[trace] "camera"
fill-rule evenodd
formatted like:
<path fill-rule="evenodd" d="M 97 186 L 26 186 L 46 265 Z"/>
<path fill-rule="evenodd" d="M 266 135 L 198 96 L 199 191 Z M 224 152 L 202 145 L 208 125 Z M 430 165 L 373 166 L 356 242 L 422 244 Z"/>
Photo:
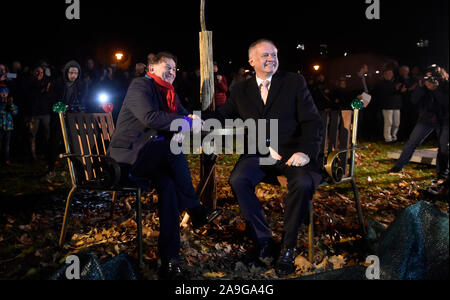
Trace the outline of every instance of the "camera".
<path fill-rule="evenodd" d="M 426 76 L 425 75 L 424 80 L 430 83 L 434 84 L 439 81 L 438 78 L 432 75 L 430 76 Z"/>
<path fill-rule="evenodd" d="M 440 67 L 434 64 L 434 65 L 429 66 L 427 69 L 426 74 L 423 79 L 428 82 L 434 84 L 442 80 L 443 79 L 442 76 Z"/>

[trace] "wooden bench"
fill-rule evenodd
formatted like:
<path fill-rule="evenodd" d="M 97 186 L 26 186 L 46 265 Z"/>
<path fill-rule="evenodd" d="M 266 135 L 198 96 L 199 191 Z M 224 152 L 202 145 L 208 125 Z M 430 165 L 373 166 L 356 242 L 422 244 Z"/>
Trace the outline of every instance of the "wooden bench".
<path fill-rule="evenodd" d="M 107 156 L 107 150 L 113 133 L 115 129 L 111 113 L 67 113 L 60 103 L 60 108 L 55 110 L 59 115 L 65 148 L 66 153 L 60 155 L 60 158 L 66 158 L 68 165 L 72 186 L 67 198 L 63 222 L 59 240 L 60 248 L 64 245 L 70 213 L 71 201 L 74 195 L 78 189 L 109 191 L 113 192 L 112 206 L 117 199 L 118 192 L 132 192 L 136 194 L 136 203 L 137 243 L 139 264 L 142 264 L 142 226 L 141 195 L 143 190 L 150 189 L 150 182 L 146 179 L 133 178 L 123 183 L 121 179 L 121 169 L 119 164 Z"/>

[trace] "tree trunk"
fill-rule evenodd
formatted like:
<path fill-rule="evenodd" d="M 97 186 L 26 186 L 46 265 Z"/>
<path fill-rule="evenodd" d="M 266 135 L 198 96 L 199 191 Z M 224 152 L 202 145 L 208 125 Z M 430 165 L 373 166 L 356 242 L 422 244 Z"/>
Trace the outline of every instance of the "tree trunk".
<path fill-rule="evenodd" d="M 206 31 L 205 10 L 205 0 L 201 0 L 200 17 L 201 27 L 201 31 L 199 35 L 200 45 L 200 64 L 201 78 L 200 95 L 203 111 L 215 111 L 215 104 L 213 99 L 214 95 L 214 82 L 213 59 L 212 31 Z M 215 208 L 217 195 L 216 191 L 215 168 L 215 155 L 209 155 L 201 154 L 200 186 L 198 190 L 204 191 L 200 195 L 200 200 L 206 207 Z"/>

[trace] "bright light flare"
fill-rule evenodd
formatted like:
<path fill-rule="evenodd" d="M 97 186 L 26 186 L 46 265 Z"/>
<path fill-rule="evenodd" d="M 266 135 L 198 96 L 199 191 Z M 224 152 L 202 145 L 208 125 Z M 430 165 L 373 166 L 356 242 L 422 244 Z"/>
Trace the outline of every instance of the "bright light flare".
<path fill-rule="evenodd" d="M 105 93 L 101 93 L 98 98 L 100 103 L 102 103 L 103 104 L 108 102 L 109 98 L 109 96 Z"/>
<path fill-rule="evenodd" d="M 124 55 L 125 54 L 118 52 L 120 53 L 116 53 L 115 56 L 118 61 L 121 61 L 123 59 Z"/>

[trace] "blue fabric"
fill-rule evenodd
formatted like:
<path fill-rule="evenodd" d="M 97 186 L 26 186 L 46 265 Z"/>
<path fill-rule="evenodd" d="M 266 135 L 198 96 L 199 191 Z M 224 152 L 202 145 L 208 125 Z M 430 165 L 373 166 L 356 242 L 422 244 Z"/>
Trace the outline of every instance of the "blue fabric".
<path fill-rule="evenodd" d="M 0 129 L 2 129 L 6 131 L 11 131 L 14 129 L 13 122 L 13 116 L 17 115 L 18 113 L 18 108 L 16 105 L 12 105 L 12 108 L 11 106 L 9 111 L 7 107 L 11 104 L 5 103 L 0 103 Z"/>
<path fill-rule="evenodd" d="M 9 90 L 7 87 L 1 87 L 0 89 L 0 93 L 1 93 L 5 92 L 9 94 L 10 91 Z"/>
<path fill-rule="evenodd" d="M 181 131 L 184 132 L 190 131 L 192 127 L 193 123 L 193 119 L 192 119 L 189 117 L 186 116 L 182 118 L 189 123 L 189 128 L 185 128 L 184 125 Z"/>

